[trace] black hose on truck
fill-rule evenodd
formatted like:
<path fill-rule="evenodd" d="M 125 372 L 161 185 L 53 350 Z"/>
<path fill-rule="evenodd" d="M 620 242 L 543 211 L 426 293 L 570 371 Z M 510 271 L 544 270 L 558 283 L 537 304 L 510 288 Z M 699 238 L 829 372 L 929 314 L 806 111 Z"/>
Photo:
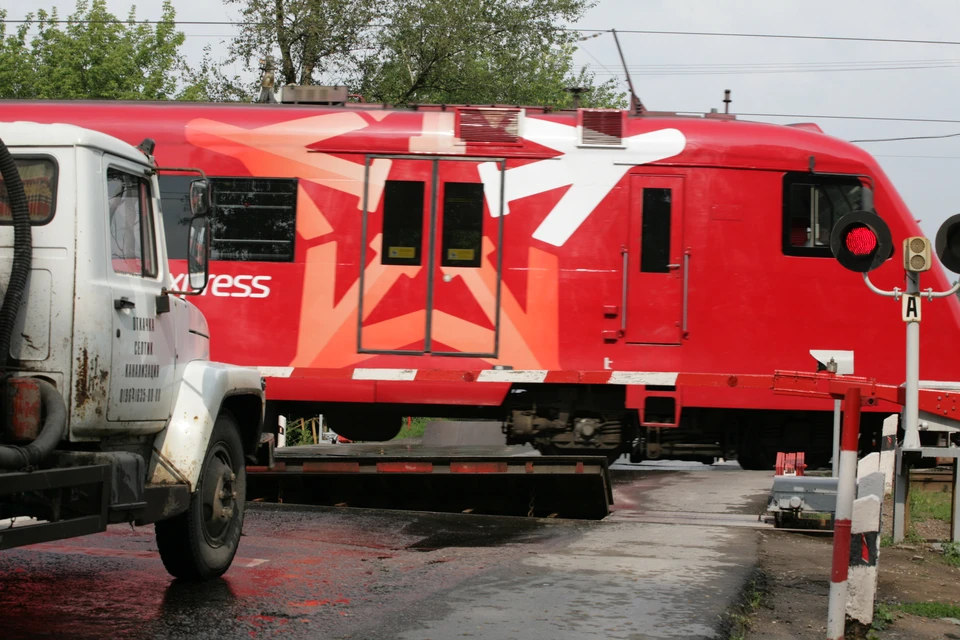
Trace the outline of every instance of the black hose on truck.
<path fill-rule="evenodd" d="M 13 329 L 26 289 L 32 261 L 32 237 L 27 199 L 15 161 L 5 144 L 0 139 L 0 169 L 12 214 L 14 230 L 14 256 L 10 277 L 0 310 L 0 362 L 5 368 L 8 360 Z M 19 469 L 34 466 L 48 456 L 56 448 L 64 434 L 66 423 L 66 407 L 62 396 L 53 385 L 45 381 L 37 379 L 39 385 L 41 404 L 45 419 L 39 436 L 31 443 L 24 446 L 0 446 L 0 469 Z"/>
<path fill-rule="evenodd" d="M 14 230 L 14 255 L 10 278 L 0 309 L 0 363 L 6 365 L 8 359 L 12 334 L 31 268 L 32 256 L 32 237 L 27 199 L 15 161 L 5 144 L 0 139 L 0 174 L 3 178 L 11 210 Z"/>

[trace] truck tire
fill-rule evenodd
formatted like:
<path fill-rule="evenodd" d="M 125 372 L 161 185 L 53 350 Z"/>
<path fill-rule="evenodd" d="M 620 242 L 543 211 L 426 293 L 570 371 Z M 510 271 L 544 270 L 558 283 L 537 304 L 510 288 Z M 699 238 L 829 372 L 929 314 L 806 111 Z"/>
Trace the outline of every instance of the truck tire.
<path fill-rule="evenodd" d="M 190 581 L 208 580 L 221 576 L 229 568 L 236 553 L 241 535 L 246 494 L 244 455 L 237 424 L 231 414 L 224 411 L 217 418 L 204 459 L 197 487 L 187 511 L 173 518 L 155 523 L 156 539 L 162 562 L 170 574 L 179 579 Z"/>

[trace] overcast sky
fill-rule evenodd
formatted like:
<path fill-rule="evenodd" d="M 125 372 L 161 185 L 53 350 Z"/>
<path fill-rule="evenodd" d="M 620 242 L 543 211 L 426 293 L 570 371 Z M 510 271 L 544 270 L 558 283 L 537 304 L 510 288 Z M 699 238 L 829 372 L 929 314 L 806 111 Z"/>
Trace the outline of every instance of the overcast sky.
<path fill-rule="evenodd" d="M 960 72 L 960 45 L 857 42 L 635 34 L 624 34 L 620 40 L 638 93 L 648 109 L 704 112 L 713 107 L 722 109 L 723 90 L 732 89 L 732 112 L 949 119 L 958 123 L 921 123 L 813 118 L 749 118 L 775 122 L 814 121 L 832 135 L 851 140 L 960 133 L 960 110 L 956 109 Z M 576 26 L 595 29 L 722 32 L 960 41 L 960 3 L 941 0 L 908 3 L 890 0 L 777 0 L 600 0 Z M 863 144 L 877 158 L 930 238 L 945 218 L 960 211 L 960 198 L 950 187 L 960 182 L 960 136 L 952 138 Z M 624 77 L 612 36 L 608 33 L 584 41 L 575 59 L 595 71 L 599 78 Z M 236 5 L 225 6 L 221 0 L 173 0 L 179 21 L 212 21 L 237 19 Z M 191 61 L 199 60 L 204 44 L 212 44 L 216 53 L 235 31 L 226 25 L 182 25 L 187 37 L 184 52 Z M 58 6 L 62 17 L 73 12 L 75 0 L 0 0 L 10 19 L 19 18 L 32 9 Z M 160 16 L 160 1 L 137 2 L 137 18 L 154 19 Z M 128 0 L 107 0 L 110 11 L 125 17 L 132 3 Z M 888 67 L 894 65 L 921 68 L 866 70 L 862 67 Z M 783 72 L 806 67 L 804 72 Z"/>

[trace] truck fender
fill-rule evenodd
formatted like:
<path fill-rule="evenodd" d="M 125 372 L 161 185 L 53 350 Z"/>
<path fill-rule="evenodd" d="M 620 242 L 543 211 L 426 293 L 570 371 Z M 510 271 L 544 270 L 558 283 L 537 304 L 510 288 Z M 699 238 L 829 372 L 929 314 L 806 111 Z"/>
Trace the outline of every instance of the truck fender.
<path fill-rule="evenodd" d="M 225 400 L 233 396 L 249 396 L 259 400 L 262 414 L 264 399 L 260 373 L 255 369 L 203 361 L 193 361 L 186 365 L 176 394 L 171 417 L 166 427 L 155 439 L 148 472 L 149 482 L 155 484 L 187 484 L 192 493 L 198 482 L 207 447 L 218 415 Z"/>

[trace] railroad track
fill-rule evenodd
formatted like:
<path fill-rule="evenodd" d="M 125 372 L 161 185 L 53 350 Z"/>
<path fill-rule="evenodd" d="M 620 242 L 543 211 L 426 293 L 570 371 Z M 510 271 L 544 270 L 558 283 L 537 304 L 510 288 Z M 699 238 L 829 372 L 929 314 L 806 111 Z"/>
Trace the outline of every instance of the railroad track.
<path fill-rule="evenodd" d="M 925 490 L 940 491 L 947 491 L 952 485 L 952 470 L 947 469 L 943 470 L 911 470 L 910 475 L 910 483 L 912 488 L 920 488 Z"/>

